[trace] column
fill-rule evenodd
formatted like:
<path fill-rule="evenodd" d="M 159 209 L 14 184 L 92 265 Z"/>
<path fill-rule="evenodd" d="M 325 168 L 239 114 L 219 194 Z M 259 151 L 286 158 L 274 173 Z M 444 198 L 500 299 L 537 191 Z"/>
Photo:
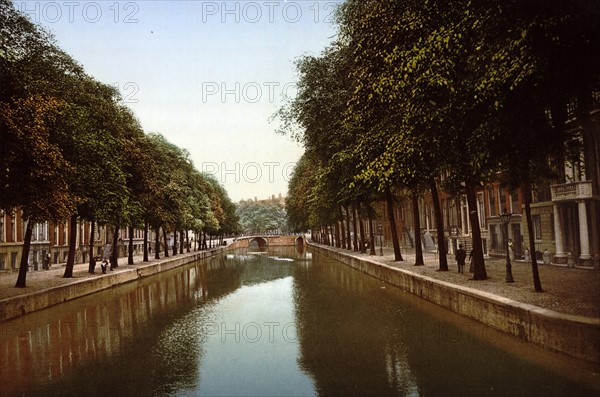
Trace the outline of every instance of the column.
<path fill-rule="evenodd" d="M 580 237 L 580 251 L 581 249 L 580 259 L 583 261 L 587 261 L 591 259 L 590 250 L 587 216 L 586 207 L 585 201 L 579 201 L 578 204 L 579 231 Z"/>
<path fill-rule="evenodd" d="M 553 205 L 554 217 L 555 243 L 556 251 L 554 258 L 555 263 L 565 264 L 567 258 L 564 252 L 564 248 L 562 226 L 558 203 Z"/>

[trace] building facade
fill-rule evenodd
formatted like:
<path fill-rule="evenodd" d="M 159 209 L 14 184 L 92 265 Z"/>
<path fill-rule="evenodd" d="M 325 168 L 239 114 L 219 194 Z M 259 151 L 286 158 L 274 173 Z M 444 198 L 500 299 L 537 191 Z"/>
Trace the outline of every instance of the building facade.
<path fill-rule="evenodd" d="M 33 226 L 30 250 L 28 261 L 30 271 L 42 270 L 44 258 L 50 253 L 51 264 L 65 263 L 68 257 L 69 245 L 68 239 L 69 233 L 69 221 L 55 224 L 50 222 L 37 223 Z M 26 224 L 19 208 L 11 211 L 0 211 L 0 271 L 10 271 L 18 269 L 23 251 L 24 235 Z M 77 230 L 75 259 L 75 263 L 87 263 L 90 258 L 89 246 L 91 237 L 94 239 L 94 249 L 93 256 L 102 258 L 110 255 L 112 245 L 114 229 L 104 226 L 96 226 L 92 237 L 91 234 L 91 223 L 86 221 L 79 221 L 76 226 Z M 143 230 L 135 228 L 131 237 L 127 228 L 126 228 L 119 231 L 118 246 L 118 252 L 119 258 L 128 255 L 129 238 L 133 239 L 134 255 L 141 255 L 143 251 Z M 153 231 L 149 231 L 149 241 L 154 241 Z"/>
<path fill-rule="evenodd" d="M 491 183 L 477 191 L 477 209 L 481 232 L 483 253 L 488 256 L 502 256 L 506 254 L 507 240 L 510 254 L 519 259 L 535 254 L 539 261 L 548 261 L 552 264 L 596 269 L 600 269 L 600 93 L 596 92 L 593 97 L 592 110 L 586 113 L 575 111 L 575 106 L 569 106 L 569 116 L 565 126 L 581 149 L 572 158 L 555 161 L 556 179 L 553 183 L 539 184 L 532 191 L 533 202 L 531 208 L 535 248 L 535 253 L 529 253 L 529 236 L 521 191 L 508 191 L 498 183 Z M 395 195 L 401 199 L 395 207 L 396 226 L 401 245 L 406 248 L 414 248 L 414 233 L 421 233 L 423 249 L 430 251 L 437 251 L 438 229 L 435 220 L 431 193 L 424 194 L 419 200 L 420 231 L 415 230 L 412 212 L 412 201 L 400 190 Z M 444 231 L 447 243 L 447 253 L 452 254 L 460 243 L 469 251 L 472 246 L 472 232 L 468 214 L 472 210 L 468 205 L 465 196 L 452 196 L 440 191 L 440 203 L 443 213 Z M 385 201 L 382 205 L 382 228 L 385 240 L 390 246 L 391 232 Z M 511 214 L 506 237 L 500 215 L 504 209 Z"/>

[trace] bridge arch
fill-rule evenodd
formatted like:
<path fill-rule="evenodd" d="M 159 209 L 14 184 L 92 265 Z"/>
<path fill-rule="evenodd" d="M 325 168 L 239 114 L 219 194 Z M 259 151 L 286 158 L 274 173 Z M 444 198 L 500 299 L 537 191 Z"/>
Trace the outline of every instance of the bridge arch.
<path fill-rule="evenodd" d="M 250 247 L 254 241 L 255 241 L 259 248 L 265 248 L 269 246 L 268 241 L 266 238 L 260 237 L 254 237 L 250 239 L 249 238 L 248 245 Z"/>
<path fill-rule="evenodd" d="M 296 253 L 301 254 L 301 255 L 304 254 L 305 246 L 305 238 L 302 236 L 298 236 L 294 241 L 294 246 Z"/>

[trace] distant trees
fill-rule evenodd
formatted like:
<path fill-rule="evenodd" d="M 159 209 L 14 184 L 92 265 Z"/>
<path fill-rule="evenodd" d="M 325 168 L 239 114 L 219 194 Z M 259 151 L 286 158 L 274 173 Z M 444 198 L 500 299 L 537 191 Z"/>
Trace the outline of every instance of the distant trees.
<path fill-rule="evenodd" d="M 286 210 L 282 201 L 275 199 L 255 201 L 256 200 L 242 200 L 236 204 L 236 214 L 239 219 L 241 230 L 245 233 L 264 233 L 276 231 L 287 231 Z"/>
<path fill-rule="evenodd" d="M 188 153 L 169 142 L 160 134 L 145 134 L 132 112 L 120 103 L 120 95 L 114 88 L 99 82 L 85 73 L 82 67 L 57 46 L 52 36 L 31 22 L 13 7 L 11 0 L 0 0 L 0 163 L 0 210 L 20 209 L 27 224 L 25 231 L 24 244 L 16 287 L 25 287 L 32 227 L 35 222 L 51 221 L 56 223 L 70 219 L 69 252 L 64 277 L 72 277 L 75 254 L 76 223 L 78 219 L 90 220 L 93 228 L 97 224 L 110 226 L 113 231 L 112 267 L 116 266 L 118 231 L 122 228 L 144 227 L 146 244 L 148 227 L 166 232 L 187 236 L 187 230 L 217 234 L 235 232 L 238 228 L 234 205 L 218 182 L 195 169 Z M 147 247 L 144 243 L 144 260 L 148 260 Z"/>

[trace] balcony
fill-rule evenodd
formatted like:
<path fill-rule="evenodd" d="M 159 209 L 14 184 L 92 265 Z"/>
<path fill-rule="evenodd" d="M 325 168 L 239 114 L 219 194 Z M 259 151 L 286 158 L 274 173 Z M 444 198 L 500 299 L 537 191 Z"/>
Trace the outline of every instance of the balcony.
<path fill-rule="evenodd" d="M 555 202 L 570 201 L 588 199 L 592 198 L 592 181 L 581 181 L 579 182 L 567 183 L 563 184 L 553 185 L 551 187 L 552 201 Z"/>

